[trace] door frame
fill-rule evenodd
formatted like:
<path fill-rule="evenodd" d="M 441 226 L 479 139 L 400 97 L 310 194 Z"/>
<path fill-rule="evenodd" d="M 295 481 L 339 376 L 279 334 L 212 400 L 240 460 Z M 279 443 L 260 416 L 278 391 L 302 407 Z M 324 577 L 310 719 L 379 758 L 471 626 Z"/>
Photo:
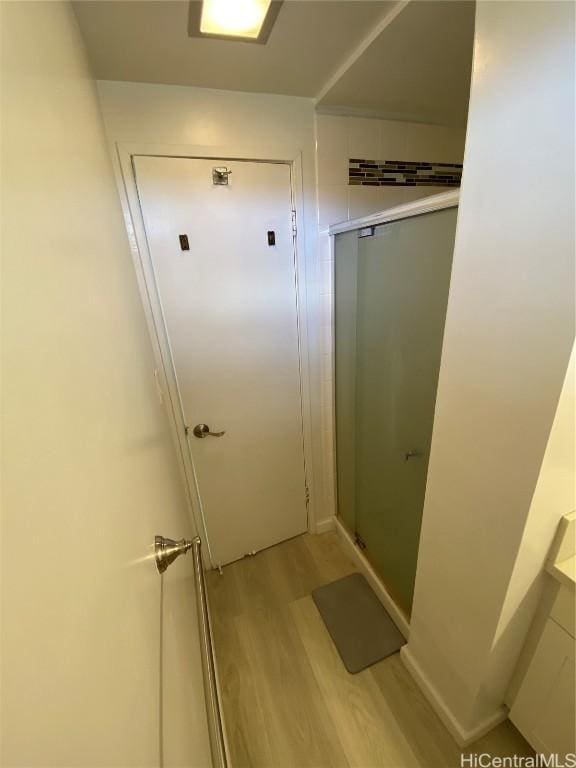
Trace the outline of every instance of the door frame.
<path fill-rule="evenodd" d="M 187 502 L 196 530 L 203 542 L 207 567 L 218 567 L 211 550 L 194 461 L 185 428 L 181 401 L 159 292 L 157 287 L 140 204 L 133 159 L 139 156 L 230 161 L 245 161 L 289 165 L 292 207 L 295 212 L 296 232 L 294 244 L 295 297 L 296 301 L 300 391 L 303 437 L 304 478 L 307 504 L 307 523 L 309 532 L 315 532 L 318 504 L 314 492 L 310 374 L 309 369 L 308 304 L 305 256 L 304 221 L 304 198 L 302 178 L 302 156 L 300 152 L 294 157 L 269 156 L 266 152 L 258 157 L 231 147 L 213 146 L 150 144 L 117 142 L 114 146 L 117 160 L 114 167 L 129 244 L 156 364 L 155 375 L 159 398 L 165 402 L 168 419 L 186 492 Z"/>

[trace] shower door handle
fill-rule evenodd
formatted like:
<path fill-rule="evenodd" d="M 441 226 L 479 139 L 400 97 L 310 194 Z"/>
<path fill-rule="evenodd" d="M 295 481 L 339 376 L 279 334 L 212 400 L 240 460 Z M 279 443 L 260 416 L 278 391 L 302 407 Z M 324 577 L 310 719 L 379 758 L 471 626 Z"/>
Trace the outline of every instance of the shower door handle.
<path fill-rule="evenodd" d="M 223 436 L 225 434 L 225 430 L 217 432 L 211 432 L 209 426 L 205 424 L 197 424 L 192 431 L 194 436 L 198 438 L 202 439 L 208 436 L 219 437 Z"/>
<path fill-rule="evenodd" d="M 419 457 L 423 454 L 421 452 L 415 449 L 411 450 L 410 450 L 405 453 L 405 461 L 408 461 L 410 458 Z"/>

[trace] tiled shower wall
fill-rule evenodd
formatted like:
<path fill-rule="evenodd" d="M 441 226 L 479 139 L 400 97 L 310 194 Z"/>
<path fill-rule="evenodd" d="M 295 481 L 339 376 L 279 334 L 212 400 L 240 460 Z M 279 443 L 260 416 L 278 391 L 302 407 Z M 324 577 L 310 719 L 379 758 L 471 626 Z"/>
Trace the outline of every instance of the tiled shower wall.
<path fill-rule="evenodd" d="M 382 166 L 389 161 L 435 166 L 439 164 L 462 165 L 466 131 L 431 125 L 329 115 L 316 115 L 316 143 L 320 278 L 321 320 L 321 404 L 322 442 L 325 461 L 326 496 L 324 509 L 335 514 L 334 481 L 334 450 L 332 384 L 332 341 L 333 265 L 327 228 L 330 224 L 367 215 L 389 207 L 448 190 L 445 185 L 408 186 L 386 185 L 370 186 L 349 183 L 350 160 L 364 159 Z"/>
<path fill-rule="evenodd" d="M 433 164 L 443 163 L 462 164 L 465 132 L 461 130 L 432 125 L 361 118 L 324 115 L 316 115 L 316 132 L 318 199 L 318 220 L 321 233 L 331 224 L 348 219 L 360 217 L 392 206 L 445 190 L 446 186 L 406 187 L 394 187 L 386 186 L 370 187 L 349 184 L 349 161 L 361 159 L 382 163 L 386 161 L 402 161 Z"/>

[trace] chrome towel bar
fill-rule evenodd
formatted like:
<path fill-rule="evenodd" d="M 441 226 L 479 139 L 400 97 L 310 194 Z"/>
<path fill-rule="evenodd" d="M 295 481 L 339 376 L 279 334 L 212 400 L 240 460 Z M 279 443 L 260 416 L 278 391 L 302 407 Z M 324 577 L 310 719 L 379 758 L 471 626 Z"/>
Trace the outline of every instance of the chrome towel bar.
<path fill-rule="evenodd" d="M 192 550 L 194 565 L 197 610 L 203 672 L 204 688 L 208 725 L 213 768 L 227 768 L 228 764 L 223 724 L 216 677 L 215 665 L 205 580 L 201 549 L 201 539 L 197 537 L 192 540 Z"/>

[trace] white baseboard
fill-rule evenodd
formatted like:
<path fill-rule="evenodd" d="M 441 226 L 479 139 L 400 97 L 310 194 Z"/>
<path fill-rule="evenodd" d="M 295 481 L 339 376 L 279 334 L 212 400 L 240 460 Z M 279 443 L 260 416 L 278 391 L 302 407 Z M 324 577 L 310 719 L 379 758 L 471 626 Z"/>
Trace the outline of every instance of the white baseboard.
<path fill-rule="evenodd" d="M 335 516 L 330 516 L 316 522 L 315 527 L 315 533 L 319 534 L 334 530 L 335 526 Z"/>
<path fill-rule="evenodd" d="M 463 727 L 432 684 L 414 658 L 408 646 L 402 646 L 400 653 L 401 659 L 406 667 L 445 726 L 460 747 L 466 747 L 483 736 L 508 717 L 508 710 L 504 705 L 473 728 L 469 729 Z"/>
<path fill-rule="evenodd" d="M 379 599 L 398 628 L 407 640 L 408 639 L 410 626 L 408 620 L 386 589 L 379 576 L 365 557 L 357 547 L 349 533 L 337 517 L 333 517 L 334 525 L 347 553 L 356 564 L 367 580 Z"/>

